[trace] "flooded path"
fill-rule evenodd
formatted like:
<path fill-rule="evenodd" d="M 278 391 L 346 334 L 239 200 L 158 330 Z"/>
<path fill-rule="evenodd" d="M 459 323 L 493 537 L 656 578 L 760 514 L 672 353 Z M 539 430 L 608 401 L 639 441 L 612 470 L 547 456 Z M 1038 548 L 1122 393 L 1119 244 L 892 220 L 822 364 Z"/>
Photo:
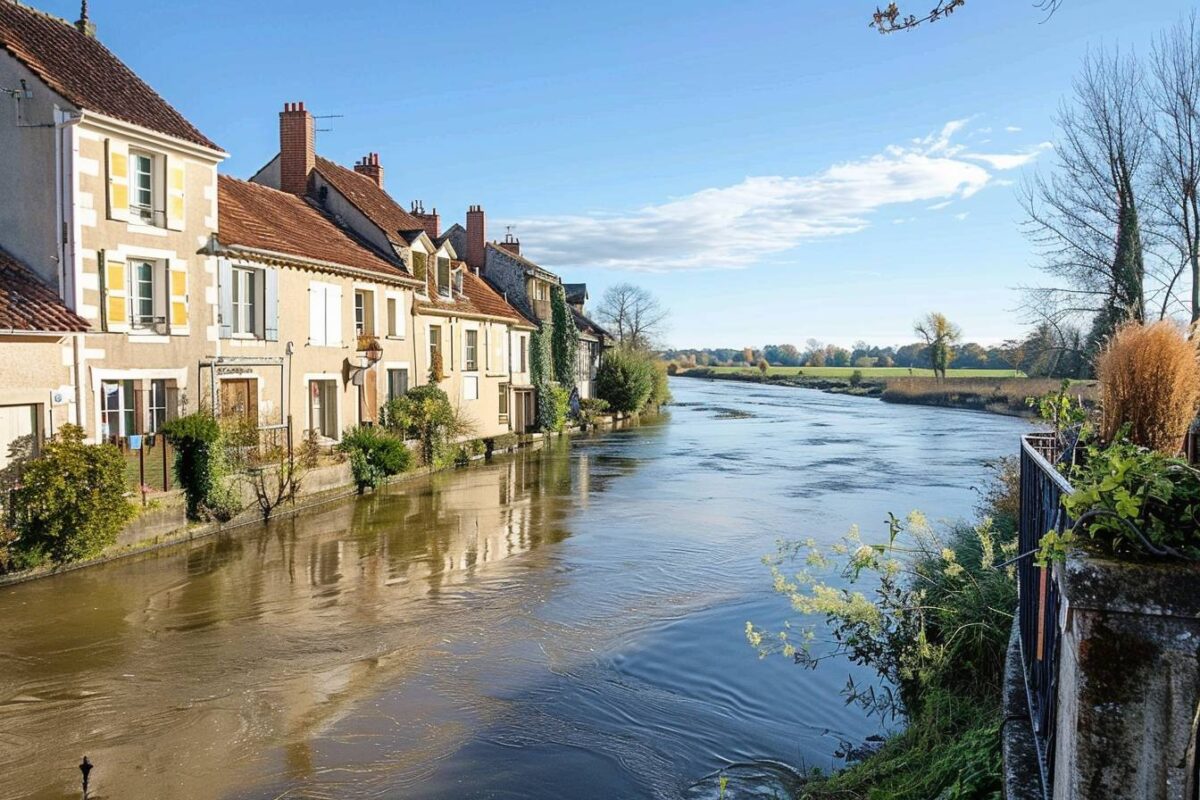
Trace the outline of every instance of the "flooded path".
<path fill-rule="evenodd" d="M 743 638 L 745 622 L 778 623 L 783 611 L 760 560 L 782 536 L 832 540 L 857 521 L 867 536 L 883 536 L 885 514 L 920 508 L 937 518 L 970 514 L 986 459 L 1015 452 L 1023 421 L 777 387 L 677 379 L 671 385 L 679 404 L 658 421 L 442 474 L 367 498 L 333 504 L 310 516 L 0 590 L 0 798 L 77 798 L 81 755 L 95 762 L 92 798 L 545 798 L 716 797 L 712 775 L 737 763 L 733 775 L 769 776 L 771 763 L 833 768 L 838 745 L 875 733 L 879 723 L 845 707 L 839 692 L 850 668 L 828 663 L 815 672 L 756 657 Z M 749 797 L 751 780 L 732 795 Z"/>

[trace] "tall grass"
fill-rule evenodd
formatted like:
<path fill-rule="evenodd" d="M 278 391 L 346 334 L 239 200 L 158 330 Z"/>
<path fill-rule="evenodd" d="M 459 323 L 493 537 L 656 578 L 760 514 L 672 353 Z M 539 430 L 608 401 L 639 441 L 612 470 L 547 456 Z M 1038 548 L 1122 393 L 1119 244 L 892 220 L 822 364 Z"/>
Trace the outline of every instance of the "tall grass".
<path fill-rule="evenodd" d="M 1128 426 L 1128 437 L 1134 443 L 1170 455 L 1178 454 L 1200 403 L 1200 370 L 1196 340 L 1188 340 L 1181 326 L 1167 320 L 1146 326 L 1132 322 L 1120 328 L 1097 359 L 1097 376 L 1099 380 L 1102 406 L 1101 435 L 1105 442 L 1113 442 L 1124 426 Z"/>
<path fill-rule="evenodd" d="M 1061 379 L 1001 378 L 952 378 L 942 381 L 921 377 L 902 377 L 889 379 L 881 398 L 889 402 L 934 405 L 1022 414 L 1028 411 L 1027 398 L 1040 396 L 1060 388 Z M 1096 391 L 1092 383 L 1080 382 L 1072 385 L 1072 391 L 1078 391 L 1085 403 L 1095 403 Z"/>

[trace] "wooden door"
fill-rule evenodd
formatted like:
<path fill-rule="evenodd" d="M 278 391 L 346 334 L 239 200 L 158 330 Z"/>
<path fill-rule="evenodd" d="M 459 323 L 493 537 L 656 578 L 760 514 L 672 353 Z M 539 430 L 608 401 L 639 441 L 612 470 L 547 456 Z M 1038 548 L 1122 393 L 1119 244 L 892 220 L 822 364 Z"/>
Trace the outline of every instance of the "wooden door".
<path fill-rule="evenodd" d="M 257 405 L 257 382 L 249 379 L 221 379 L 221 408 L 222 416 L 245 418 L 257 425 L 258 412 Z"/>

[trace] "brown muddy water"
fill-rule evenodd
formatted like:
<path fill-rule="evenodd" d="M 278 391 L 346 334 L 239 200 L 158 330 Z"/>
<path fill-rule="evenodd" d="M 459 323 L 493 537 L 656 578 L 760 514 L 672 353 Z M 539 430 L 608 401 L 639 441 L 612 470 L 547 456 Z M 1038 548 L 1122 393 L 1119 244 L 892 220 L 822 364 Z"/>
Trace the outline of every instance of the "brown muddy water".
<path fill-rule="evenodd" d="M 631 429 L 584 437 L 324 508 L 313 515 L 0 590 L 0 798 L 78 798 L 80 756 L 94 762 L 92 798 L 713 798 L 718 773 L 730 775 L 729 798 L 782 793 L 793 769 L 837 767 L 839 746 L 880 732 L 880 722 L 844 705 L 840 692 L 849 673 L 868 680 L 863 670 L 834 662 L 810 672 L 778 659 L 760 661 L 744 640 L 744 623 L 777 624 L 785 614 L 760 559 L 782 537 L 835 538 L 856 521 L 867 535 L 885 536 L 884 515 L 919 508 L 938 518 L 970 514 L 987 459 L 1014 452 L 1025 422 L 997 416 L 906 406 L 790 388 L 678 379 L 671 385 L 679 403 L 662 418 Z"/>

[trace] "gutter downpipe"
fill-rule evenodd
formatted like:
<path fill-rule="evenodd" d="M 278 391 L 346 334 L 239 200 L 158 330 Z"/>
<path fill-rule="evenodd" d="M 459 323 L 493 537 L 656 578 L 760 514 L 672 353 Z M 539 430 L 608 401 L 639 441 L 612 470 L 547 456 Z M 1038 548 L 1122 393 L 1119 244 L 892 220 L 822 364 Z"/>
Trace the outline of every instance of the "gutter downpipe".
<path fill-rule="evenodd" d="M 74 153 L 74 136 L 68 137 L 66 133 L 80 122 L 81 116 L 56 107 L 55 112 L 55 184 L 59 271 L 59 294 L 72 310 L 79 310 L 78 283 L 75 279 L 75 261 L 74 210 L 75 194 L 71 191 L 71 213 L 69 221 L 66 212 L 66 181 L 71 179 L 73 191 L 73 157 L 70 170 L 66 163 L 66 149 L 70 141 L 72 157 Z M 80 344 L 86 333 L 74 333 L 72 337 L 72 380 L 75 396 L 75 423 L 86 431 L 86 412 L 83 367 L 83 349 Z M 70 298 L 67 292 L 67 280 L 68 270 L 71 277 Z"/>

